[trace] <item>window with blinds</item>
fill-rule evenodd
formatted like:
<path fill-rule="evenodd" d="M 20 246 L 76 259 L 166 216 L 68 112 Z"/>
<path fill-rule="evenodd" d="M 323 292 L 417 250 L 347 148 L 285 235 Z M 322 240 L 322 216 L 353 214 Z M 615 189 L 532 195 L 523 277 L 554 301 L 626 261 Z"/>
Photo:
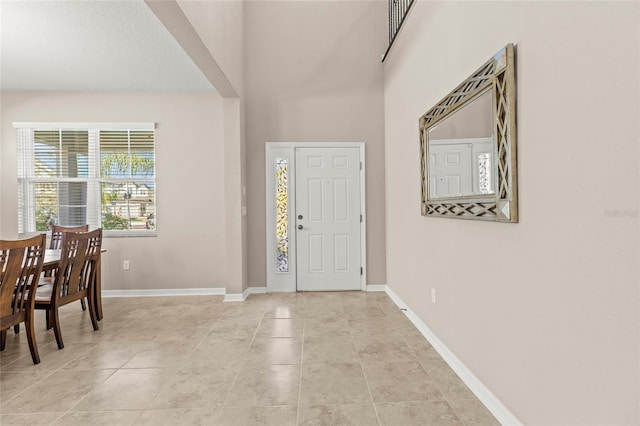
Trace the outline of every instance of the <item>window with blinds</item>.
<path fill-rule="evenodd" d="M 107 124 L 97 125 L 72 123 L 14 123 L 17 130 L 19 232 L 21 236 L 49 230 L 53 224 L 65 226 L 76 226 L 89 224 L 90 228 L 102 227 L 106 235 L 155 235 L 156 225 L 155 141 L 154 123 Z"/>

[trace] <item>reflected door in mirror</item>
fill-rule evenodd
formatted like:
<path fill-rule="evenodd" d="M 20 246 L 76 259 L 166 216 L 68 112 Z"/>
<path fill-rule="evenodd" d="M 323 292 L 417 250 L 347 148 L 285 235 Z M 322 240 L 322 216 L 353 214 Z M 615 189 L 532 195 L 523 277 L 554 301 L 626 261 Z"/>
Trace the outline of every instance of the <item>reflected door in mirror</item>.
<path fill-rule="evenodd" d="M 494 159 L 492 138 L 475 138 L 471 139 L 430 140 L 429 151 L 429 198 L 435 198 L 456 197 L 461 196 L 495 194 L 494 190 L 492 166 Z"/>

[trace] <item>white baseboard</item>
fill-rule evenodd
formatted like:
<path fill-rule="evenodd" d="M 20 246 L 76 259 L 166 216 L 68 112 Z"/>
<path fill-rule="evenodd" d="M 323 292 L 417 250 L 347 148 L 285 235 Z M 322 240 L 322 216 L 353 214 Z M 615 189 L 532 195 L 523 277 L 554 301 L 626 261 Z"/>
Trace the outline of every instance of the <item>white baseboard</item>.
<path fill-rule="evenodd" d="M 387 287 L 387 285 L 385 284 L 373 284 L 369 285 L 366 285 L 366 290 L 364 291 L 371 292 L 382 292 L 386 291 Z"/>
<path fill-rule="evenodd" d="M 418 329 L 433 347 L 476 396 L 487 408 L 502 425 L 510 425 L 518 426 L 523 424 L 463 363 L 455 355 L 428 327 L 400 298 L 392 289 L 387 286 L 386 292 L 399 308 L 403 309 L 408 318 Z"/>
<path fill-rule="evenodd" d="M 223 302 L 232 302 L 243 301 L 251 294 L 263 294 L 267 293 L 267 287 L 249 287 L 240 294 L 227 294 L 225 288 L 200 288 L 178 289 L 142 289 L 120 290 L 102 290 L 102 297 L 148 297 L 171 296 L 215 295 L 224 295 Z"/>
<path fill-rule="evenodd" d="M 249 287 L 240 294 L 226 294 L 222 302 L 242 302 L 247 299 L 250 294 L 267 294 L 267 287 Z"/>
<path fill-rule="evenodd" d="M 243 302 L 248 297 L 250 293 L 249 288 L 248 288 L 243 291 L 243 293 L 235 294 L 231 294 L 229 293 L 224 296 L 223 302 Z"/>
<path fill-rule="evenodd" d="M 109 297 L 147 297 L 170 296 L 182 296 L 205 295 L 225 295 L 225 288 L 188 288 L 186 289 L 142 289 L 120 290 L 102 290 L 102 297 L 108 298 Z"/>

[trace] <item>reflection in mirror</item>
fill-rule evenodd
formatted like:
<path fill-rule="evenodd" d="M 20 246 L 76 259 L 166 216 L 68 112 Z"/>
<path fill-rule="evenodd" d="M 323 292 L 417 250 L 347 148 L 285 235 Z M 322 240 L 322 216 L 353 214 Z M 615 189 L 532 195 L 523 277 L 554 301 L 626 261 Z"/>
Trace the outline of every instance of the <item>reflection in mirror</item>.
<path fill-rule="evenodd" d="M 494 159 L 492 104 L 491 91 L 487 91 L 462 108 L 456 111 L 428 131 L 429 172 L 429 199 L 473 195 L 495 194 L 495 185 L 493 181 Z"/>

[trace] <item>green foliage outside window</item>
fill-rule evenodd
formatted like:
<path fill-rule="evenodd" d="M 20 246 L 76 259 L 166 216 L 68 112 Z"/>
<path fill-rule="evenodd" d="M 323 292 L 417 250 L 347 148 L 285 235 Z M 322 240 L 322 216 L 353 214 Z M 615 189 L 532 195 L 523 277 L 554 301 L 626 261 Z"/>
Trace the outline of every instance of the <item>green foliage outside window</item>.
<path fill-rule="evenodd" d="M 125 218 L 120 217 L 110 213 L 103 213 L 102 218 L 102 225 L 103 229 L 108 230 L 125 230 L 129 228 L 129 221 Z"/>
<path fill-rule="evenodd" d="M 153 174 L 154 168 L 154 159 L 138 155 L 125 153 L 112 153 L 114 154 L 103 155 L 101 159 L 101 176 L 106 177 L 111 177 L 113 173 L 120 175 L 129 174 L 129 164 L 131 167 L 131 171 L 130 176 L 148 176 Z"/>
<path fill-rule="evenodd" d="M 40 231 L 45 232 L 51 229 L 56 222 L 57 215 L 56 214 L 56 210 L 57 206 L 54 204 L 47 205 L 41 204 L 36 207 L 35 218 L 36 216 L 36 231 Z"/>

